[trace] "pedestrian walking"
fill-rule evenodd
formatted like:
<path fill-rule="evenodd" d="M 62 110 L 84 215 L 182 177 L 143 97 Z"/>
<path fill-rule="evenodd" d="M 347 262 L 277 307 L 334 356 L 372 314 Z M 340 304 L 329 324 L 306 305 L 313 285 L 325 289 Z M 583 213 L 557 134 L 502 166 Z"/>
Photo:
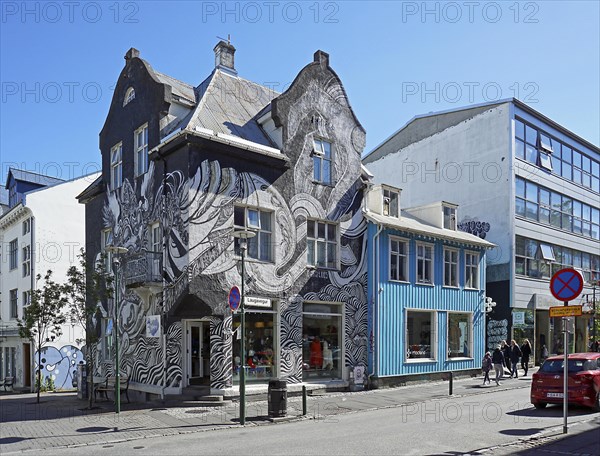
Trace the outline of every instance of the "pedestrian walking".
<path fill-rule="evenodd" d="M 508 370 L 508 374 L 506 375 L 510 375 L 511 370 L 510 357 L 510 345 L 505 342 L 507 341 L 503 340 L 501 342 L 501 349 L 503 353 L 505 366 Z"/>
<path fill-rule="evenodd" d="M 521 366 L 524 371 L 524 376 L 527 376 L 529 359 L 532 352 L 532 348 L 530 343 L 528 339 L 525 339 L 521 347 L 521 351 L 522 355 L 521 360 Z"/>
<path fill-rule="evenodd" d="M 483 360 L 482 361 L 482 371 L 484 375 L 483 384 L 484 385 L 485 385 L 487 380 L 487 384 L 491 383 L 489 375 L 489 373 L 493 366 L 492 358 L 490 353 L 488 350 L 484 356 Z"/>
<path fill-rule="evenodd" d="M 518 364 L 522 354 L 521 350 L 514 339 L 511 342 L 510 350 L 511 374 L 511 378 L 518 378 Z"/>
<path fill-rule="evenodd" d="M 541 350 L 541 357 L 540 355 L 541 360 L 541 364 L 548 358 L 549 354 L 548 350 L 546 346 L 547 345 L 542 345 Z"/>
<path fill-rule="evenodd" d="M 501 345 L 497 345 L 492 356 L 492 361 L 495 373 L 495 381 L 497 385 L 500 385 L 499 379 L 503 378 L 504 368 L 504 364 L 505 362 L 503 353 L 501 349 Z"/>

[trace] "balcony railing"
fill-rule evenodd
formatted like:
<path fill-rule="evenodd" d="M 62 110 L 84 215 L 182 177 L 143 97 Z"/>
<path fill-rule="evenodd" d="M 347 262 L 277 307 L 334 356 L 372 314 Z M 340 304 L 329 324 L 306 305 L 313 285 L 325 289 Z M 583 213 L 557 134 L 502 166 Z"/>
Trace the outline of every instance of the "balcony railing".
<path fill-rule="evenodd" d="M 123 275 L 125 286 L 131 288 L 162 284 L 162 253 L 148 252 L 142 252 L 128 256 L 124 263 L 124 270 Z"/>

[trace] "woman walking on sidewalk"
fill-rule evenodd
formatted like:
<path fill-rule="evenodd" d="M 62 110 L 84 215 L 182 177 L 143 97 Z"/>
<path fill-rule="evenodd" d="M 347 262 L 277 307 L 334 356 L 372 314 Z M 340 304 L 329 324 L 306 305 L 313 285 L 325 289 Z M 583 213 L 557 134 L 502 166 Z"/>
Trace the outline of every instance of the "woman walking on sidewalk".
<path fill-rule="evenodd" d="M 494 351 L 492 358 L 493 365 L 495 372 L 495 381 L 497 385 L 500 385 L 499 380 L 503 377 L 504 369 L 504 355 L 499 344 Z"/>
<path fill-rule="evenodd" d="M 530 343 L 528 339 L 525 339 L 523 344 L 521 347 L 522 358 L 521 359 L 521 367 L 523 368 L 524 372 L 524 376 L 527 376 L 528 368 L 529 358 L 532 352 L 532 348 Z"/>
<path fill-rule="evenodd" d="M 487 380 L 487 384 L 491 383 L 489 375 L 489 373 L 492 368 L 493 363 L 492 360 L 490 352 L 488 350 L 484 356 L 483 360 L 482 361 L 482 370 L 484 374 L 483 385 L 485 385 Z"/>
<path fill-rule="evenodd" d="M 514 339 L 511 342 L 510 351 L 511 373 L 511 378 L 518 378 L 518 364 L 520 359 L 522 355 L 521 350 Z"/>

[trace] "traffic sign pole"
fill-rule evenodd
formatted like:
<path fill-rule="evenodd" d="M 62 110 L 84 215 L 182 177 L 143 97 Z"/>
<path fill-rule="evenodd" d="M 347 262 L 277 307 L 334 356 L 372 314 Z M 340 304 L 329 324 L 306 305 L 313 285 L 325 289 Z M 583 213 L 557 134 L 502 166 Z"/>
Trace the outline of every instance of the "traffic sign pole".
<path fill-rule="evenodd" d="M 564 345 L 564 352 L 563 381 L 563 434 L 568 434 L 568 426 L 567 422 L 568 414 L 568 351 L 568 317 L 563 317 Z M 569 305 L 567 301 L 565 301 L 565 305 Z"/>

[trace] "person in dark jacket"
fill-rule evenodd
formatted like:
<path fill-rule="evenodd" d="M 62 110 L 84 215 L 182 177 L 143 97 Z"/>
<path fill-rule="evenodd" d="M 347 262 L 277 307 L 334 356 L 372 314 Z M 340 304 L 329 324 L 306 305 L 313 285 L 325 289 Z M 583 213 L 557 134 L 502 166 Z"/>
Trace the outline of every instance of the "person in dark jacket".
<path fill-rule="evenodd" d="M 510 345 L 505 342 L 507 341 L 503 340 L 501 342 L 501 350 L 503 354 L 504 358 L 504 362 L 506 367 L 508 371 L 507 375 L 510 375 L 511 371 L 510 354 Z"/>
<path fill-rule="evenodd" d="M 492 357 L 492 361 L 495 373 L 495 381 L 497 385 L 500 385 L 499 380 L 503 378 L 504 368 L 504 355 L 499 344 L 494 351 Z"/>
<path fill-rule="evenodd" d="M 518 378 L 518 364 L 522 354 L 521 350 L 514 339 L 511 342 L 510 351 L 511 373 L 511 377 Z"/>
<path fill-rule="evenodd" d="M 524 376 L 527 376 L 529 359 L 532 352 L 532 348 L 530 343 L 528 339 L 525 339 L 524 342 L 521 347 L 522 356 L 521 359 L 521 366 L 524 371 Z"/>

